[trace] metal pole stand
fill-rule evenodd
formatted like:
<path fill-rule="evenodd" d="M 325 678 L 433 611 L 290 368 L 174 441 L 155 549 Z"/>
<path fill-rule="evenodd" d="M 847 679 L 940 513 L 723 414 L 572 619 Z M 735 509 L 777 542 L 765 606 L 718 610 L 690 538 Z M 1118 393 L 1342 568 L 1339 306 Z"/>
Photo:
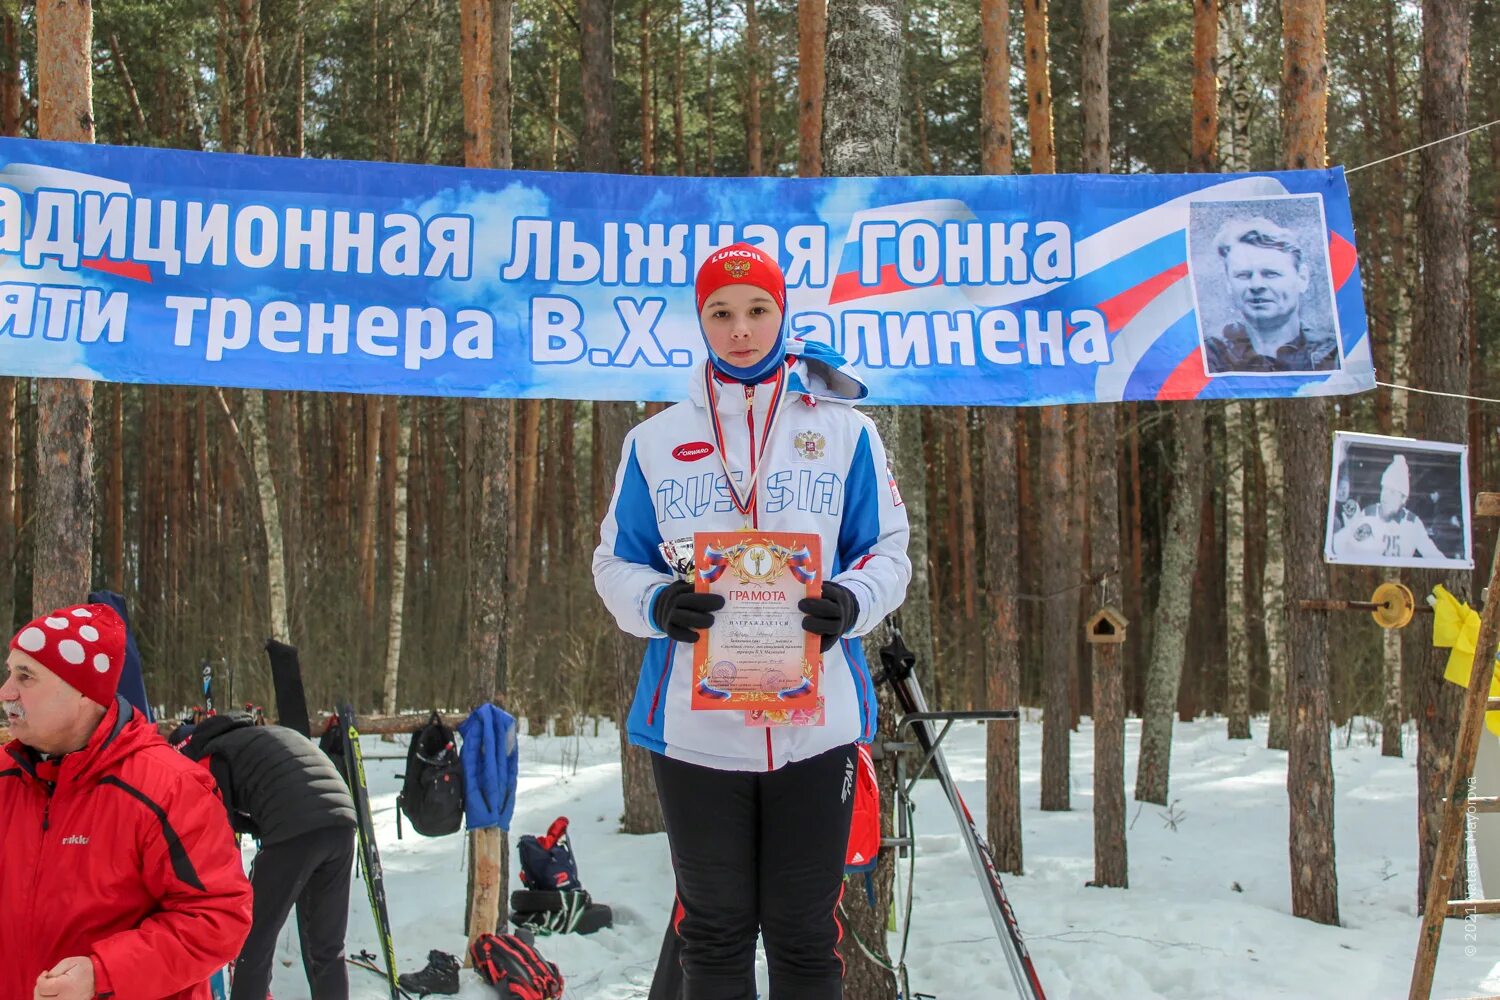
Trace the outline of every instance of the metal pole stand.
<path fill-rule="evenodd" d="M 896 792 L 895 812 L 897 828 L 893 837 L 882 838 L 881 847 L 896 847 L 899 858 L 906 859 L 914 846 L 908 822 L 908 807 L 917 782 L 923 778 L 939 753 L 944 740 L 956 721 L 1017 722 L 1021 717 L 1018 709 L 990 709 L 966 711 L 912 711 L 902 715 L 897 727 L 898 740 L 880 743 L 880 751 L 895 754 L 896 776 Z M 931 744 L 927 746 L 917 739 L 907 739 L 908 730 L 922 724 Z M 922 756 L 913 773 L 908 774 L 908 761 L 915 753 Z M 935 737 L 931 736 L 933 723 L 945 723 Z"/>

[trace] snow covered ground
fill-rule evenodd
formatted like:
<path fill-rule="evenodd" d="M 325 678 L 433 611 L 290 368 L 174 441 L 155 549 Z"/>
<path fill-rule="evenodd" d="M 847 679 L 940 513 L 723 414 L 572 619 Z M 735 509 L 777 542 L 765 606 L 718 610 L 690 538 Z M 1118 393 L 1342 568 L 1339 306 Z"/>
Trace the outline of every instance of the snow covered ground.
<path fill-rule="evenodd" d="M 1384 759 L 1357 729 L 1351 746 L 1335 736 L 1337 860 L 1342 927 L 1321 926 L 1290 915 L 1284 754 L 1264 750 L 1264 720 L 1257 720 L 1254 742 L 1227 741 L 1222 719 L 1176 724 L 1169 809 L 1128 800 L 1130 890 L 1092 889 L 1092 733 L 1087 719 L 1072 740 L 1072 812 L 1046 814 L 1038 810 L 1041 727 L 1034 717 L 1022 724 L 1025 875 L 1005 882 L 1050 1000 L 1094 998 L 1405 998 L 1417 938 L 1414 739 L 1409 731 L 1406 758 Z M 557 814 L 569 816 L 582 881 L 596 899 L 614 907 L 615 927 L 593 935 L 543 938 L 538 947 L 563 970 L 573 1000 L 645 998 L 672 894 L 665 836 L 631 837 L 617 833 L 621 804 L 616 733 L 604 724 L 596 737 L 522 737 L 519 800 L 512 833 L 541 832 Z M 934 782 L 922 782 L 917 793 L 918 849 L 913 927 L 907 959 L 912 990 L 946 1000 L 984 1000 L 1014 996 L 1002 954 L 950 812 Z M 395 800 L 400 760 L 367 763 L 400 970 L 420 969 L 430 948 L 461 952 L 464 879 L 463 837 L 395 839 Z M 1448 922 L 1432 996 L 1467 997 L 1500 992 L 1500 919 L 1480 917 L 1476 925 Z M 948 736 L 948 761 L 972 810 L 983 808 L 984 743 L 980 727 L 968 724 Z M 277 1000 L 302 1000 L 308 993 L 289 920 L 272 991 Z M 355 883 L 348 948 L 378 950 L 362 886 Z M 372 1000 L 388 996 L 381 978 L 351 967 L 352 996 Z M 1130 720 L 1127 735 L 1127 796 L 1133 787 L 1140 722 Z M 366 754 L 405 752 L 400 746 L 365 737 Z M 461 997 L 493 997 L 470 972 Z"/>

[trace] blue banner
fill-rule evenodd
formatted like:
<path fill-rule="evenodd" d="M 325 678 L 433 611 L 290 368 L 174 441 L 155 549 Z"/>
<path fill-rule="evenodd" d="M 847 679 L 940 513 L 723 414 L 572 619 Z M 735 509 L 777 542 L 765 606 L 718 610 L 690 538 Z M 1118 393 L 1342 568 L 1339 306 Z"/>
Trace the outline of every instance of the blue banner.
<path fill-rule="evenodd" d="M 273 158 L 0 139 L 0 373 L 113 381 L 421 395 L 648 400 L 683 399 L 690 371 L 706 357 L 691 290 L 697 266 L 716 248 L 744 239 L 775 255 L 787 274 L 790 335 L 831 345 L 862 370 L 876 403 L 1014 405 L 1350 393 L 1372 389 L 1374 376 L 1348 196 L 1342 170 L 1213 175 L 905 177 L 838 179 L 632 177 Z"/>

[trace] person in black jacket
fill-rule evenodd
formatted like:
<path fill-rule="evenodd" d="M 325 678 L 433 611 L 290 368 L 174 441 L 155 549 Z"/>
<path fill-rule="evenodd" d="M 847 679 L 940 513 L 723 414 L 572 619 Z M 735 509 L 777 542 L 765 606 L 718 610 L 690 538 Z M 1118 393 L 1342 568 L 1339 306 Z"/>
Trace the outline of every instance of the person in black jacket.
<path fill-rule="evenodd" d="M 252 867 L 251 882 L 254 894 L 253 925 L 235 966 L 231 1000 L 264 1000 L 269 990 L 275 945 L 294 902 L 306 976 L 315 1000 L 344 1000 L 349 996 L 344 946 L 355 844 L 356 812 L 346 785 L 326 755 L 308 738 L 286 727 L 255 725 L 247 714 L 214 715 L 193 726 L 182 726 L 171 739 L 181 752 L 209 768 L 218 785 L 234 831 L 255 837 L 259 848 Z"/>

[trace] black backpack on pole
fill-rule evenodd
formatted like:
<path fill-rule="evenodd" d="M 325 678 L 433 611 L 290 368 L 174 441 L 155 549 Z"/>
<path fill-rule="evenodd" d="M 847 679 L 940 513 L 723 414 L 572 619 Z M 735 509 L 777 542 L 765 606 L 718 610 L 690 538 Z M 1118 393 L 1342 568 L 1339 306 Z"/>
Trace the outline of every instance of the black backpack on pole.
<path fill-rule="evenodd" d="M 444 723 L 440 714 L 434 710 L 427 723 L 413 731 L 408 753 L 402 788 L 397 798 L 397 840 L 402 838 L 402 814 L 406 816 L 417 833 L 431 838 L 458 832 L 464 820 L 464 776 L 452 728 Z"/>

